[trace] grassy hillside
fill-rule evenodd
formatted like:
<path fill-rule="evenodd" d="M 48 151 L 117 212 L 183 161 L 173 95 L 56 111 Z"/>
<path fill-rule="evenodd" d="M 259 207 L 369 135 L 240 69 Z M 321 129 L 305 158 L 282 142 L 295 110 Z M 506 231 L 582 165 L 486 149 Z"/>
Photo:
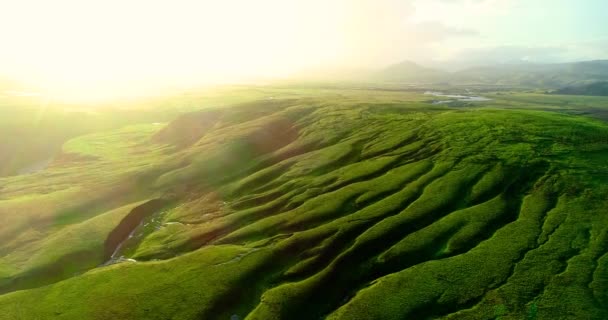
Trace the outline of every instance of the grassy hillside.
<path fill-rule="evenodd" d="M 63 143 L 72 138 L 85 134 L 116 129 L 128 125 L 169 121 L 181 113 L 209 107 L 216 107 L 282 93 L 279 89 L 272 92 L 239 87 L 227 87 L 188 91 L 176 95 L 169 95 L 142 100 L 133 100 L 117 101 L 110 104 L 79 104 L 56 101 L 43 95 L 23 96 L 7 94 L 11 92 L 0 83 L 0 177 L 33 172 L 46 167 L 59 152 Z"/>
<path fill-rule="evenodd" d="M 334 89 L 255 88 L 241 97 L 244 103 L 183 113 L 167 124 L 145 123 L 79 136 L 64 143 L 60 154 L 45 171 L 0 179 L 0 319 L 547 319 L 607 319 L 608 313 L 608 185 L 608 123 L 602 120 L 608 100 L 604 98 L 510 93 L 489 94 L 491 101 L 433 105 L 422 92 Z"/>
<path fill-rule="evenodd" d="M 556 94 L 583 95 L 600 96 L 608 96 L 608 81 L 601 82 L 595 82 L 588 84 L 575 86 L 571 86 L 559 89 L 554 92 Z"/>
<path fill-rule="evenodd" d="M 128 124 L 170 121 L 172 116 L 166 112 L 160 111 L 137 112 L 112 108 L 112 109 L 101 110 L 93 108 L 89 109 L 73 105 L 51 102 L 42 97 L 18 97 L 0 96 L 0 177 L 22 173 L 33 172 L 46 166 L 59 151 L 63 143 L 71 138 L 88 133 L 105 131 L 119 128 Z"/>

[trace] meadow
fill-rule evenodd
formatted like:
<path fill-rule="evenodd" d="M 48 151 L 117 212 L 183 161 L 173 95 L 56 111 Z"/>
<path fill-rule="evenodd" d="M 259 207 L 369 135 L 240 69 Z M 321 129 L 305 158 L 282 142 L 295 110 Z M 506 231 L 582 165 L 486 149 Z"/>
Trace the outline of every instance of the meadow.
<path fill-rule="evenodd" d="M 50 165 L 38 172 L 0 177 L 0 319 L 485 319 L 608 319 L 608 98 L 552 95 L 514 90 L 480 92 L 489 101 L 440 103 L 419 89 L 284 84 L 280 86 L 236 87 L 171 97 L 96 110 L 91 119 L 97 126 L 56 117 L 66 114 L 58 107 L 49 107 L 49 128 L 61 128 Z M 39 125 L 30 125 L 29 133 L 58 132 Z M 3 105 L 3 112 L 13 112 L 14 103 Z"/>

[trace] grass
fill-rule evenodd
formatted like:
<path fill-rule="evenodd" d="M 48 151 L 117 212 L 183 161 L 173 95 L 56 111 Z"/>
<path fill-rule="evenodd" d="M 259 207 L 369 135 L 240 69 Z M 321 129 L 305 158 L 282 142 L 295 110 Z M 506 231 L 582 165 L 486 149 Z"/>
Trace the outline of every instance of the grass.
<path fill-rule="evenodd" d="M 427 319 L 553 319 L 564 317 L 587 319 L 607 319 L 608 222 L 605 217 L 608 173 L 608 125 L 596 116 L 608 99 L 516 93 L 490 93 L 491 102 L 431 106 L 422 92 L 376 89 L 323 88 L 313 87 L 231 88 L 235 96 L 188 96 L 151 103 L 178 119 L 168 124 L 131 124 L 76 137 L 63 144 L 62 152 L 43 172 L 0 178 L 0 289 L 0 319 L 315 319 Z M 101 266 L 121 242 L 123 256 L 136 260 Z M 201 112 L 181 113 L 196 109 L 197 101 L 219 105 Z"/>
<path fill-rule="evenodd" d="M 121 207 L 99 215 L 84 222 L 65 227 L 61 231 L 50 234 L 44 241 L 43 246 L 16 251 L 3 259 L 5 263 L 19 264 L 18 270 L 27 270 L 23 272 L 14 271 L 12 274 L 3 276 L 2 292 L 39 286 L 46 283 L 52 283 L 94 268 L 104 263 L 104 243 L 108 235 L 112 230 L 127 214 L 132 208 L 138 205 L 137 203 Z"/>

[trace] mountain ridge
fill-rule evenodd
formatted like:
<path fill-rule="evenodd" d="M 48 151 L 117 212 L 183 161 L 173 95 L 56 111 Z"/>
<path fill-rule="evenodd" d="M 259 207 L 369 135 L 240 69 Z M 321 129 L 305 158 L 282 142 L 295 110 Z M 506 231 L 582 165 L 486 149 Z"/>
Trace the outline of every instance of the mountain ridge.
<path fill-rule="evenodd" d="M 453 72 L 439 70 L 425 67 L 412 61 L 406 60 L 399 63 L 391 65 L 377 72 L 377 78 L 387 82 L 399 81 L 408 82 L 423 82 L 444 83 L 505 85 L 555 89 L 566 86 L 581 85 L 599 81 L 608 81 L 608 60 L 595 60 L 561 63 L 532 63 L 485 65 L 476 66 Z"/>

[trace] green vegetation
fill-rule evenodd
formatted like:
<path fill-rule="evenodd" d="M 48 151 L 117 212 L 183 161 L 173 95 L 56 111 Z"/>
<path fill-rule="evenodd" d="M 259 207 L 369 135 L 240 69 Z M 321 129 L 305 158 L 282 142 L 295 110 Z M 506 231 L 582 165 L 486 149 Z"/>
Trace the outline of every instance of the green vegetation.
<path fill-rule="evenodd" d="M 286 87 L 234 88 L 219 95 L 179 97 L 164 107 L 162 116 L 111 123 L 111 128 L 86 131 L 65 142 L 47 169 L 33 173 L 0 178 L 0 319 L 506 319 L 608 319 L 608 215 L 608 123 L 602 120 L 607 111 L 607 98 L 497 92 L 485 94 L 491 101 L 433 105 L 420 90 Z"/>
<path fill-rule="evenodd" d="M 565 87 L 555 91 L 554 93 L 559 94 L 580 95 L 603 96 L 608 96 L 608 81 L 598 81 L 600 82 L 595 82 L 587 84 L 582 85 Z"/>

